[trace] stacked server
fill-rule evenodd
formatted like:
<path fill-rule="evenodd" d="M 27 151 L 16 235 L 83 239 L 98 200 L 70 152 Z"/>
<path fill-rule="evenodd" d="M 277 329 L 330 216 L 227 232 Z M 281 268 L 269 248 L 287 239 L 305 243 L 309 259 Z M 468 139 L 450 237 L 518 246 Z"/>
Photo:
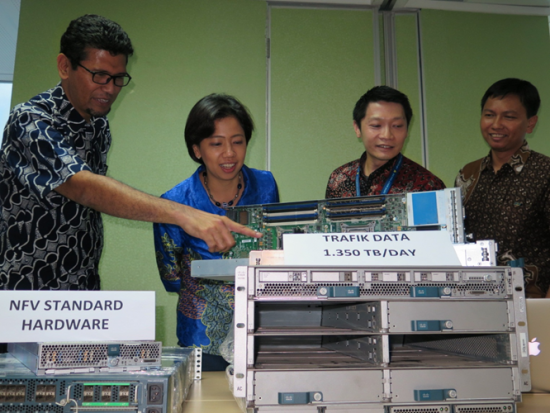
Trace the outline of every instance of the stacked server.
<path fill-rule="evenodd" d="M 82 368 L 59 371 L 54 374 L 37 374 L 11 354 L 0 354 L 0 413 L 61 413 L 84 412 L 104 413 L 119 412 L 150 413 L 182 413 L 184 406 L 184 401 L 193 382 L 200 374 L 200 353 L 193 349 L 171 348 L 164 348 L 158 367 L 153 369 L 108 370 L 89 372 Z M 59 359 L 56 365 L 60 364 L 64 358 L 61 349 L 67 350 L 70 343 L 45 344 L 39 346 L 35 343 L 26 347 L 31 350 L 40 347 L 39 351 L 52 357 L 54 352 Z M 99 354 L 103 344 L 95 343 L 81 344 L 88 355 L 81 354 L 81 363 L 95 358 L 90 352 L 96 350 Z M 94 362 L 96 366 L 102 358 L 98 353 Z"/>
<path fill-rule="evenodd" d="M 412 268 L 243 266 L 237 268 L 235 279 L 235 351 L 233 393 L 248 412 L 406 413 L 441 412 L 456 413 L 515 412 L 515 403 L 521 400 L 521 392 L 530 390 L 529 362 L 527 348 L 527 330 L 521 269 L 504 267 L 416 267 Z"/>
<path fill-rule="evenodd" d="M 32 342 L 22 343 L 9 343 L 8 354 L 0 354 L 0 413 L 60 413 L 83 412 L 106 413 L 118 412 L 151 413 L 182 413 L 184 401 L 193 382 L 201 376 L 201 349 L 162 348 L 161 342 L 146 340 L 123 341 Z"/>
<path fill-rule="evenodd" d="M 158 369 L 161 365 L 162 343 L 157 341 L 124 341 L 120 342 L 50 342 L 12 343 L 8 345 L 9 353 L 13 355 L 32 371 L 38 375 L 42 375 L 109 372 L 122 372 L 146 369 Z"/>

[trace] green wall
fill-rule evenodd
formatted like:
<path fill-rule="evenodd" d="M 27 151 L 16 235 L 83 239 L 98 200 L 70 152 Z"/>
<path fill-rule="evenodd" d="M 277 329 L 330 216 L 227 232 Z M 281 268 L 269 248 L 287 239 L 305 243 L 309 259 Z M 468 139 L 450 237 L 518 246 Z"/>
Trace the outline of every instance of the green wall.
<path fill-rule="evenodd" d="M 110 115 L 113 143 L 108 159 L 109 175 L 146 192 L 159 195 L 190 175 L 196 167 L 187 154 L 183 138 L 183 128 L 188 111 L 198 99 L 211 92 L 224 92 L 236 95 L 250 108 L 257 127 L 248 151 L 247 164 L 257 168 L 266 168 L 266 64 L 265 35 L 267 4 L 259 0 L 98 0 L 91 2 L 68 0 L 22 0 L 12 104 L 18 103 L 57 84 L 56 58 L 60 39 L 70 20 L 86 13 L 102 14 L 120 23 L 132 38 L 136 52 L 129 65 L 133 83 L 122 91 Z M 330 171 L 359 155 L 362 148 L 352 131 L 351 114 L 355 102 L 374 82 L 372 15 L 369 11 L 273 10 L 272 34 L 272 122 L 271 163 L 284 201 L 322 198 Z M 545 80 L 550 68 L 548 24 L 545 17 L 510 16 L 423 10 L 421 14 L 428 126 L 430 168 L 450 186 L 460 166 L 483 155 L 488 151 L 478 131 L 479 101 L 484 91 L 493 81 L 510 76 L 526 77 L 539 87 L 542 97 L 541 120 L 531 141 L 535 149 L 550 154 L 550 142 L 545 141 L 550 123 L 545 117 L 550 96 L 549 84 Z M 151 224 L 132 222 L 105 216 L 105 249 L 100 268 L 103 290 L 155 290 L 157 303 L 157 339 L 168 345 L 175 345 L 175 310 L 177 295 L 164 292 L 155 263 Z M 396 16 L 399 86 L 409 96 L 416 114 L 404 154 L 421 162 L 419 89 L 414 16 Z"/>
<path fill-rule="evenodd" d="M 395 31 L 397 63 L 397 75 L 398 81 L 397 88 L 408 96 L 413 112 L 413 117 L 409 129 L 409 135 L 404 146 L 403 151 L 404 155 L 422 165 L 421 108 L 417 45 L 416 14 L 397 14 L 395 17 Z"/>
<path fill-rule="evenodd" d="M 550 72 L 550 40 L 547 16 L 519 16 L 423 10 L 421 16 L 422 37 L 423 41 L 429 149 L 429 169 L 450 185 L 454 185 L 454 179 L 460 168 L 469 162 L 487 155 L 489 150 L 479 131 L 480 107 L 481 98 L 490 85 L 498 80 L 509 77 L 518 77 L 531 81 L 538 89 L 542 100 L 538 127 L 528 140 L 532 148 L 550 156 L 550 109 L 550 84 L 547 77 Z"/>
<path fill-rule="evenodd" d="M 271 103 L 272 107 L 271 140 L 271 168 L 278 182 L 282 202 L 324 198 L 328 178 L 333 170 L 343 164 L 359 157 L 364 150 L 363 144 L 354 133 L 352 112 L 356 101 L 370 88 L 374 86 L 374 60 L 372 12 L 355 10 L 317 10 L 272 8 L 271 13 Z"/>

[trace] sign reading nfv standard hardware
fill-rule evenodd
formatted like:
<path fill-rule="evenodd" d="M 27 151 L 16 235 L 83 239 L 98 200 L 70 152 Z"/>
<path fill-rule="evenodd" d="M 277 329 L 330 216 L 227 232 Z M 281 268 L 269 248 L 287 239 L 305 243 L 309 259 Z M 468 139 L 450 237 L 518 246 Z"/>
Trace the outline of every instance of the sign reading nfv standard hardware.
<path fill-rule="evenodd" d="M 353 266 L 362 265 L 385 266 L 430 266 L 461 265 L 447 231 L 408 231 L 406 232 L 389 232 L 310 234 L 283 234 L 284 256 L 285 265 L 326 265 Z"/>
<path fill-rule="evenodd" d="M 123 340 L 155 340 L 155 295 L 153 291 L 0 291 L 0 342 L 102 341 Z"/>

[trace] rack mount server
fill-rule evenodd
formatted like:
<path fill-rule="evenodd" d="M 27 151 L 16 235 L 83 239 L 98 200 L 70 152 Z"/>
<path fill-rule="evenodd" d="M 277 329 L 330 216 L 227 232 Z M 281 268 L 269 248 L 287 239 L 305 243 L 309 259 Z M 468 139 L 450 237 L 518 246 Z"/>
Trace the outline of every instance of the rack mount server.
<path fill-rule="evenodd" d="M 380 268 L 349 268 L 262 266 L 237 267 L 235 279 L 235 356 L 233 382 L 233 393 L 247 412 L 330 412 L 406 413 L 435 412 L 513 412 L 522 392 L 530 389 L 529 360 L 526 351 L 527 324 L 524 303 L 523 278 L 521 269 L 508 267 Z"/>
<path fill-rule="evenodd" d="M 163 348 L 162 367 L 157 370 L 145 370 L 120 373 L 72 374 L 49 376 L 37 376 L 11 354 L 0 354 L 0 413 L 76 413 L 80 412 L 109 413 L 113 412 L 156 413 L 179 413 L 183 411 L 184 401 L 194 380 L 200 377 L 200 350 L 173 348 Z"/>

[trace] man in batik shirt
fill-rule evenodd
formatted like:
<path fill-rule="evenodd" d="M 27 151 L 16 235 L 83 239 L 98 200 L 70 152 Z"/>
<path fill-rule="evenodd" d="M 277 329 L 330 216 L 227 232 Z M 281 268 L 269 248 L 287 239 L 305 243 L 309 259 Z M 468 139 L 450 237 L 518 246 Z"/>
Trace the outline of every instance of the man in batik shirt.
<path fill-rule="evenodd" d="M 337 198 L 419 191 L 437 190 L 445 188 L 444 183 L 429 171 L 401 154 L 404 143 L 408 135 L 408 129 L 412 115 L 412 109 L 406 95 L 388 86 L 379 86 L 371 89 L 359 99 L 354 109 L 353 116 L 354 120 L 353 124 L 357 137 L 362 139 L 365 149 L 360 159 L 355 160 L 340 167 L 331 174 L 326 190 L 326 198 Z"/>
<path fill-rule="evenodd" d="M 550 158 L 530 149 L 524 137 L 535 128 L 538 119 L 537 114 L 540 104 L 540 98 L 536 87 L 524 80 L 509 78 L 495 82 L 487 91 L 481 100 L 481 134 L 491 149 L 488 155 L 463 167 L 457 176 L 456 185 L 462 188 L 466 216 L 464 228 L 478 240 L 493 239 L 498 243 L 498 265 L 523 266 L 527 297 L 547 297 L 550 280 Z"/>
<path fill-rule="evenodd" d="M 0 157 L 0 290 L 66 290 L 71 289 L 92 290 L 99 289 L 98 265 L 103 245 L 102 212 L 122 218 L 179 225 L 188 233 L 204 240 L 212 251 L 225 251 L 235 244 L 230 231 L 237 231 L 255 237 L 254 232 L 227 219 L 143 193 L 105 176 L 107 168 L 106 159 L 111 139 L 107 115 L 122 88 L 132 79 L 125 69 L 133 50 L 129 37 L 118 24 L 100 16 L 86 15 L 72 21 L 61 39 L 61 49 L 57 59 L 57 68 L 61 81 L 57 86 L 14 108 L 5 127 Z"/>

